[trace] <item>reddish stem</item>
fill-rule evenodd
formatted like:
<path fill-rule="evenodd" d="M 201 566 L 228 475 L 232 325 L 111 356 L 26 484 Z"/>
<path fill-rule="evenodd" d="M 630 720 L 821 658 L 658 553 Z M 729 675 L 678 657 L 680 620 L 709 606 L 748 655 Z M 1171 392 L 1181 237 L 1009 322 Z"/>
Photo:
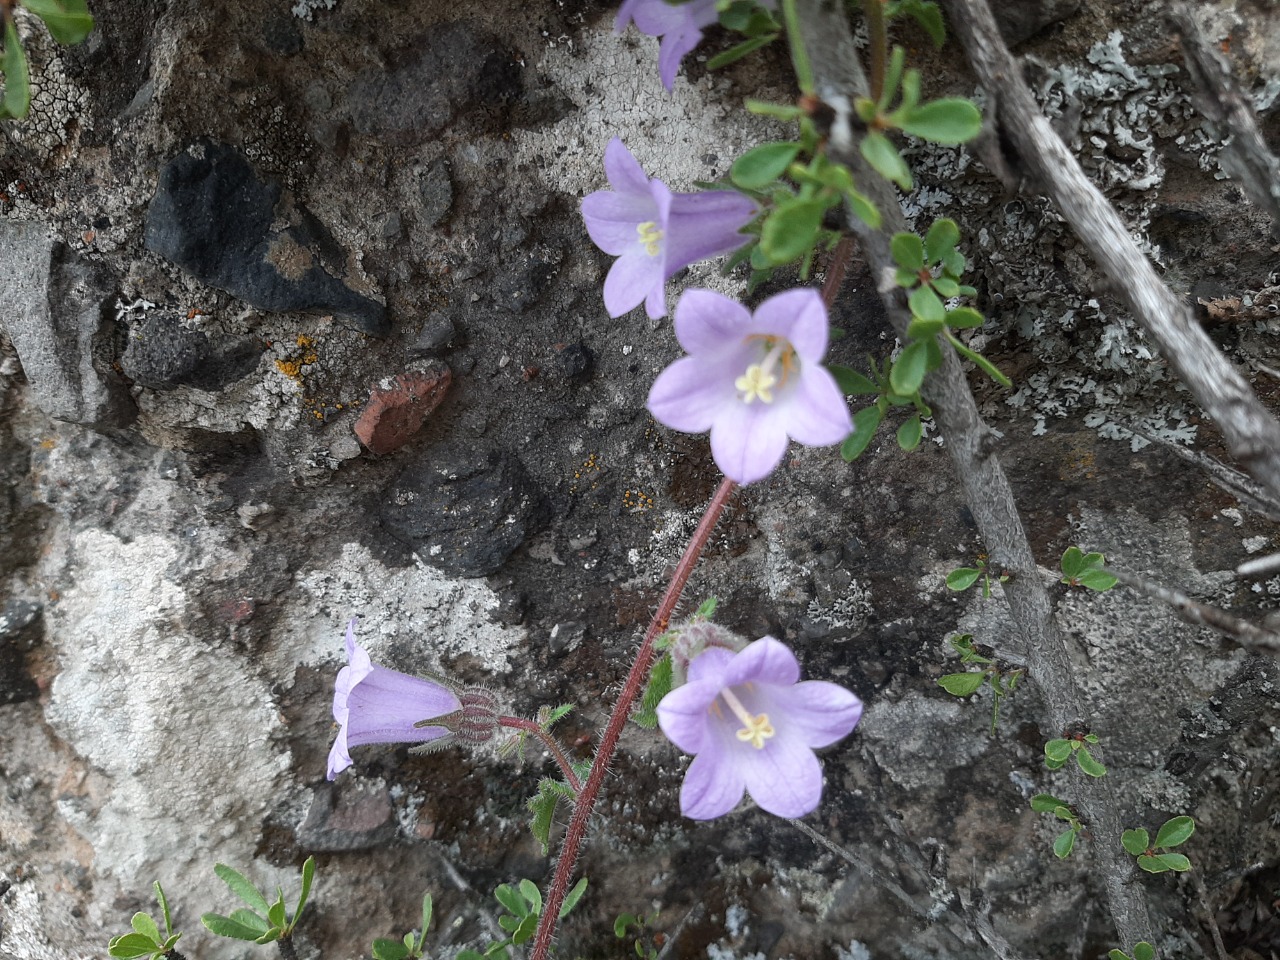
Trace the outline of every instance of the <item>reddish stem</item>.
<path fill-rule="evenodd" d="M 853 249 L 854 239 L 852 235 L 844 234 L 833 252 L 827 267 L 827 275 L 821 293 L 822 300 L 829 312 L 846 276 L 848 265 Z"/>
<path fill-rule="evenodd" d="M 497 719 L 501 726 L 521 730 L 537 736 L 547 748 L 563 772 L 567 781 L 576 794 L 582 790 L 581 782 L 574 771 L 568 758 L 563 751 L 558 741 L 545 729 L 534 721 L 519 717 L 501 716 Z"/>
<path fill-rule="evenodd" d="M 673 611 L 718 519 L 736 486 L 735 482 L 727 478 L 720 484 L 680 559 L 671 581 L 648 627 L 602 738 L 585 785 L 576 800 L 551 885 L 547 893 L 534 942 L 531 960 L 546 960 L 579 851 L 598 795 L 614 755 L 623 728 L 630 715 L 632 705 L 644 685 L 655 655 L 655 641 L 666 629 Z"/>

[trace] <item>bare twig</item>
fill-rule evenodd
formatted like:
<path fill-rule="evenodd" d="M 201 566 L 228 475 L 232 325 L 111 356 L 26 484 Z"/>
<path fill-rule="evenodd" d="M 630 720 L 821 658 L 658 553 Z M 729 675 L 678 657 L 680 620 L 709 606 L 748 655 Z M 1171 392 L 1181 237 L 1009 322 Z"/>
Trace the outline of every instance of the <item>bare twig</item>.
<path fill-rule="evenodd" d="M 1273 221 L 1280 221 L 1280 161 L 1270 150 L 1260 132 L 1252 105 L 1235 80 L 1229 65 L 1208 43 L 1185 0 L 1174 0 L 1165 16 L 1180 39 L 1185 63 L 1194 85 L 1193 99 L 1214 136 L 1224 140 L 1218 159 L 1226 173 L 1239 181 L 1251 201 L 1269 214 Z"/>
<path fill-rule="evenodd" d="M 1218 608 L 1194 600 L 1176 589 L 1162 585 L 1130 571 L 1108 566 L 1107 571 L 1117 578 L 1121 583 L 1139 593 L 1167 604 L 1178 618 L 1191 624 L 1210 628 L 1248 649 L 1280 653 L 1280 634 L 1233 616 Z"/>
<path fill-rule="evenodd" d="M 1255 396 L 1249 385 L 1198 324 L 1189 309 L 1163 283 L 1113 207 L 1085 175 L 1076 160 L 1040 110 L 999 33 L 986 0 L 946 0 L 951 22 L 978 78 L 994 102 L 1001 135 L 1039 187 L 1052 198 L 1100 268 L 1123 297 L 1134 317 L 1159 346 L 1167 360 L 1220 430 L 1233 457 L 1276 498 L 1280 498 L 1280 425 Z"/>
<path fill-rule="evenodd" d="M 1196 888 L 1199 904 L 1205 915 L 1207 925 L 1214 943 L 1217 960 L 1231 960 L 1228 955 L 1216 920 L 1215 913 L 1208 899 L 1208 892 L 1204 882 L 1198 870 L 1191 870 L 1189 873 Z"/>
<path fill-rule="evenodd" d="M 995 436 L 981 418 L 957 356 L 949 345 L 941 344 L 945 363 L 926 378 L 923 393 L 946 440 L 946 445 L 992 562 L 1013 574 L 1003 590 L 1020 635 L 1031 678 L 1044 693 L 1051 726 L 1061 730 L 1091 715 L 1075 683 L 1068 647 L 1054 616 L 1050 598 L 1036 573 L 1036 562 L 1020 518 L 1012 489 L 995 453 Z M 867 95 L 867 83 L 841 3 L 831 0 L 805 0 L 800 5 L 802 29 L 814 71 L 816 92 L 835 113 L 828 146 L 832 159 L 850 166 L 860 189 L 872 199 L 883 217 L 882 231 L 869 230 L 856 216 L 849 215 L 849 227 L 860 236 L 862 248 L 877 278 L 891 274 L 896 267 L 889 248 L 890 235 L 907 227 L 894 189 L 862 161 L 854 133 L 861 126 L 851 108 L 855 97 Z M 1110 910 L 1122 940 L 1132 943 L 1152 936 L 1145 895 L 1140 886 L 1128 883 L 1131 865 L 1114 844 L 1098 844 L 1096 855 Z M 1093 779 L 1078 777 L 1079 809 L 1099 836 L 1119 836 L 1122 830 L 1112 778 Z M 904 341 L 911 317 L 901 288 L 881 289 L 890 323 Z"/>

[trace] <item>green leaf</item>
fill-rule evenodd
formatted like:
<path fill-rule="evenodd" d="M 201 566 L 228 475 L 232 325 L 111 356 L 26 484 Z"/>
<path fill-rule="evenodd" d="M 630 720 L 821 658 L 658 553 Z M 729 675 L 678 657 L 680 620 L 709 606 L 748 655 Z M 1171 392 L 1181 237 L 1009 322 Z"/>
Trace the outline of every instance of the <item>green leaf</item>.
<path fill-rule="evenodd" d="M 1066 761 L 1056 760 L 1046 757 L 1045 763 L 1046 769 L 1055 770 L 1060 769 Z"/>
<path fill-rule="evenodd" d="M 211 932 L 218 936 L 234 939 L 249 941 L 256 941 L 261 934 L 259 930 L 249 927 L 230 918 L 212 913 L 206 913 L 201 916 L 201 923 Z"/>
<path fill-rule="evenodd" d="M 147 913 L 139 912 L 134 914 L 131 920 L 131 927 L 137 933 L 149 939 L 157 945 L 162 941 L 157 924 Z"/>
<path fill-rule="evenodd" d="M 926 374 L 928 357 L 925 341 L 917 341 L 907 345 L 894 363 L 889 378 L 892 389 L 897 393 L 904 396 L 912 396 L 918 392 Z"/>
<path fill-rule="evenodd" d="M 866 376 L 848 367 L 834 364 L 828 364 L 827 368 L 834 378 L 841 393 L 847 396 L 852 395 L 878 394 L 880 390 L 878 386 Z"/>
<path fill-rule="evenodd" d="M 890 251 L 895 262 L 904 270 L 914 273 L 923 268 L 925 261 L 925 251 L 924 242 L 916 234 L 903 232 L 892 235 Z"/>
<path fill-rule="evenodd" d="M 1158 857 L 1144 855 L 1137 857 L 1137 864 L 1139 868 L 1146 872 L 1155 874 L 1158 873 L 1168 872 L 1171 868 Z"/>
<path fill-rule="evenodd" d="M 925 341 L 933 338 L 944 329 L 944 324 L 941 320 L 924 321 L 917 317 L 913 317 L 908 326 L 907 334 L 911 339 Z"/>
<path fill-rule="evenodd" d="M 960 235 L 958 227 L 953 220 L 946 218 L 941 218 L 934 221 L 924 238 L 924 249 L 926 261 L 931 264 L 940 262 L 955 248 L 959 241 Z"/>
<path fill-rule="evenodd" d="M 254 910 L 258 913 L 264 915 L 269 912 L 269 905 L 263 894 L 245 877 L 235 869 L 220 863 L 216 863 L 214 869 L 215 874 L 224 881 L 230 889 Z"/>
<path fill-rule="evenodd" d="M 522 918 L 517 927 L 512 933 L 512 940 L 514 944 L 519 945 L 529 941 L 535 935 L 539 920 L 537 914 L 529 914 Z"/>
<path fill-rule="evenodd" d="M 871 199 L 857 190 L 850 189 L 845 191 L 845 197 L 854 214 L 865 224 L 873 230 L 878 230 L 881 226 L 882 220 L 880 212 Z"/>
<path fill-rule="evenodd" d="M 380 938 L 374 940 L 372 946 L 372 954 L 375 960 L 403 960 L 410 955 L 410 950 L 400 941 Z"/>
<path fill-rule="evenodd" d="M 87 8 L 86 0 L 22 0 L 22 5 L 45 21 L 50 32 L 60 44 L 75 44 L 85 39 L 92 30 L 94 21 Z"/>
<path fill-rule="evenodd" d="M 1191 869 L 1191 864 L 1188 858 L 1184 855 L 1177 853 L 1162 853 L 1157 855 L 1158 859 L 1167 866 L 1167 868 L 1176 872 L 1185 872 Z"/>
<path fill-rule="evenodd" d="M 1092 755 L 1087 748 L 1082 746 L 1076 752 L 1076 760 L 1081 771 L 1091 777 L 1098 778 L 1106 775 L 1106 770 L 1105 766 L 1096 760 Z"/>
<path fill-rule="evenodd" d="M 657 725 L 656 707 L 671 690 L 674 684 L 673 665 L 669 652 L 656 661 L 651 671 L 640 703 L 633 713 L 632 718 L 637 724 L 646 729 L 654 729 Z"/>
<path fill-rule="evenodd" d="M 1186 816 L 1179 816 L 1170 819 L 1163 824 L 1158 832 L 1155 843 L 1156 848 L 1172 848 L 1180 845 L 1190 838 L 1195 829 L 1195 823 L 1192 817 Z"/>
<path fill-rule="evenodd" d="M 542 789 L 540 784 L 540 791 L 528 800 L 527 807 L 533 815 L 529 825 L 532 834 L 541 846 L 543 855 L 547 854 L 549 850 L 549 835 L 559 797 L 556 794 Z"/>
<path fill-rule="evenodd" d="M 563 704 L 550 709 L 546 711 L 545 716 L 540 717 L 540 723 L 546 729 L 548 729 L 560 720 L 572 712 L 576 708 L 571 704 Z"/>
<path fill-rule="evenodd" d="M 313 856 L 309 856 L 303 863 L 301 875 L 301 888 L 297 904 L 289 924 L 290 929 L 296 926 L 301 915 L 307 903 L 315 874 L 315 860 Z"/>
<path fill-rule="evenodd" d="M 464 949 L 457 954 L 455 960 L 486 960 L 486 956 L 473 950 L 468 949 Z"/>
<path fill-rule="evenodd" d="M 743 189 L 758 190 L 764 188 L 783 175 L 800 150 L 800 144 L 792 142 L 774 142 L 760 145 L 750 150 L 735 160 L 730 169 L 730 177 L 735 184 Z"/>
<path fill-rule="evenodd" d="M 582 877 L 570 890 L 566 896 L 558 915 L 558 919 L 564 919 L 577 905 L 587 890 L 588 882 L 588 878 Z"/>
<path fill-rule="evenodd" d="M 1084 742 L 1091 744 L 1098 744 L 1100 741 L 1099 737 L 1096 734 L 1090 733 L 1084 736 Z"/>
<path fill-rule="evenodd" d="M 929 284 L 941 298 L 949 298 L 958 296 L 960 292 L 960 285 L 952 278 L 945 276 L 940 276 L 932 279 Z"/>
<path fill-rule="evenodd" d="M 980 354 L 970 349 L 953 336 L 948 335 L 948 340 L 956 351 L 974 363 L 996 382 L 1007 388 L 1011 387 L 1011 380 L 990 361 Z"/>
<path fill-rule="evenodd" d="M 12 18 L 7 18 L 3 55 L 0 58 L 0 67 L 5 79 L 5 93 L 3 102 L 0 106 L 0 118 L 24 118 L 29 111 L 30 101 L 29 71 L 26 56 Z"/>
<path fill-rule="evenodd" d="M 936 47 L 940 48 L 945 44 L 946 32 L 942 14 L 937 3 L 932 0 L 904 0 L 896 9 L 896 13 L 913 17 L 927 33 Z"/>
<path fill-rule="evenodd" d="M 142 934 L 136 933 L 131 933 L 111 938 L 108 947 L 109 956 L 120 958 L 134 958 L 155 953 L 158 945 Z"/>
<path fill-rule="evenodd" d="M 1047 759 L 1060 763 L 1065 762 L 1070 757 L 1072 750 L 1071 742 L 1064 739 L 1054 739 L 1047 742 L 1044 748 L 1044 752 Z"/>
<path fill-rule="evenodd" d="M 899 428 L 896 435 L 897 442 L 902 450 L 909 452 L 917 448 L 922 438 L 922 425 L 920 416 L 916 415 L 904 422 Z"/>
<path fill-rule="evenodd" d="M 250 929 L 256 930 L 259 935 L 268 931 L 273 925 L 253 911 L 246 908 L 239 908 L 231 913 L 230 919 L 235 922 Z"/>
<path fill-rule="evenodd" d="M 778 33 L 770 33 L 748 39 L 721 53 L 717 54 L 708 60 L 707 68 L 711 70 L 720 69 L 746 56 L 752 52 L 770 43 L 777 38 Z"/>
<path fill-rule="evenodd" d="M 1155 956 L 1155 951 L 1153 946 L 1149 943 L 1145 941 L 1140 941 L 1134 945 L 1133 952 L 1133 956 L 1134 960 L 1154 960 Z"/>
<path fill-rule="evenodd" d="M 173 929 L 170 908 L 167 899 L 159 882 L 155 880 L 153 887 L 157 900 L 161 908 L 162 916 L 164 922 L 166 935 L 172 935 Z"/>
<path fill-rule="evenodd" d="M 1074 847 L 1076 836 L 1076 832 L 1072 827 L 1060 834 L 1053 842 L 1053 852 L 1060 859 L 1066 859 L 1070 854 Z"/>
<path fill-rule="evenodd" d="M 639 919 L 633 914 L 624 912 L 618 915 L 614 923 L 614 930 L 616 938 L 621 939 L 626 937 L 627 933 L 627 928 L 632 925 L 639 925 Z"/>
<path fill-rule="evenodd" d="M 433 911 L 433 905 L 431 893 L 424 894 L 422 905 L 421 926 L 422 935 L 420 938 L 420 944 L 424 940 L 431 923 Z"/>
<path fill-rule="evenodd" d="M 840 454 L 847 463 L 857 459 L 866 449 L 874 435 L 883 417 L 883 411 L 875 404 L 857 412 L 853 416 L 854 431 L 841 443 Z"/>
<path fill-rule="evenodd" d="M 960 592 L 966 590 L 975 583 L 982 574 L 982 570 L 975 568 L 966 568 L 962 567 L 952 571 L 946 576 L 946 585 L 951 591 Z"/>
<path fill-rule="evenodd" d="M 287 925 L 288 920 L 282 890 L 276 901 L 272 903 L 271 907 L 268 914 L 268 920 L 272 926 L 283 930 Z"/>
<path fill-rule="evenodd" d="M 1078 578 L 1080 585 L 1097 592 L 1104 592 L 1112 588 L 1118 583 L 1118 579 L 1112 574 L 1102 569 L 1094 569 L 1086 570 Z"/>
<path fill-rule="evenodd" d="M 983 684 L 987 676 L 986 672 L 968 672 L 944 675 L 936 681 L 949 693 L 956 696 L 967 696 L 976 692 Z"/>
<path fill-rule="evenodd" d="M 786 122 L 798 121 L 805 113 L 797 106 L 786 104 L 776 104 L 749 98 L 744 103 L 746 110 L 754 115 L 767 116 Z"/>
<path fill-rule="evenodd" d="M 1109 951 L 1108 960 L 1132 960 L 1129 956 L 1119 949 L 1113 949 Z"/>
<path fill-rule="evenodd" d="M 772 265 L 782 265 L 800 258 L 816 244 L 826 205 L 820 201 L 808 200 L 791 200 L 777 206 L 765 219 L 762 226 L 759 248 Z"/>
<path fill-rule="evenodd" d="M 947 311 L 945 321 L 948 326 L 955 329 L 973 328 L 982 326 L 985 322 L 983 315 L 975 309 L 967 307 L 959 307 Z"/>
<path fill-rule="evenodd" d="M 1125 830 L 1122 835 L 1122 846 L 1130 855 L 1137 856 L 1145 853 L 1150 846 L 1150 839 L 1148 831 L 1143 828 Z"/>
<path fill-rule="evenodd" d="M 972 102 L 962 98 L 944 98 L 915 107 L 906 113 L 900 124 L 903 131 L 919 138 L 943 145 L 958 145 L 974 138 L 981 132 L 982 116 Z"/>
<path fill-rule="evenodd" d="M 1069 804 L 1049 794 L 1038 794 L 1031 799 L 1030 804 L 1033 811 L 1043 813 L 1047 812 L 1052 813 L 1059 807 L 1065 807 L 1069 809 Z"/>
<path fill-rule="evenodd" d="M 931 287 L 923 284 L 908 295 L 908 303 L 913 315 L 923 320 L 944 323 L 946 318 L 946 310 L 944 304 Z"/>
<path fill-rule="evenodd" d="M 883 134 L 874 131 L 867 134 L 860 143 L 860 152 L 868 164 L 885 178 L 896 184 L 906 192 L 912 189 L 912 179 L 909 169 L 895 147 Z"/>
<path fill-rule="evenodd" d="M 541 894 L 537 886 L 530 880 L 522 878 L 519 882 L 519 891 L 530 907 L 529 913 L 536 916 L 541 914 L 542 906 L 543 902 Z"/>
<path fill-rule="evenodd" d="M 501 905 L 507 909 L 509 913 L 516 917 L 525 917 L 528 913 L 528 908 L 524 899 L 508 884 L 500 884 L 495 890 L 494 895 Z"/>
<path fill-rule="evenodd" d="M 1084 568 L 1082 552 L 1076 546 L 1070 546 L 1063 554 L 1061 560 L 1061 569 L 1065 578 L 1074 580 Z"/>

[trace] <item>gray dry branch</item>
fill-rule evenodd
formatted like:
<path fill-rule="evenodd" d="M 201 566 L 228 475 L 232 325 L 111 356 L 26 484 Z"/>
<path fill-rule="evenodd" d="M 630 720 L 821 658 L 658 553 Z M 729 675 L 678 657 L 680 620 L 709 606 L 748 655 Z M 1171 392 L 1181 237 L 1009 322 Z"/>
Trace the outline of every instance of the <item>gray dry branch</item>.
<path fill-rule="evenodd" d="M 1198 402 L 1217 425 L 1233 457 L 1272 494 L 1280 497 L 1280 425 L 1193 317 L 1191 310 L 1165 285 L 1129 233 L 1118 213 L 1089 179 L 1035 101 L 998 30 L 986 0 L 946 0 L 951 22 L 978 80 L 988 94 L 1002 142 L 1014 150 L 1013 165 L 1029 174 L 1036 188 L 1052 198 L 1085 247 Z"/>
<path fill-rule="evenodd" d="M 1048 708 L 1050 728 L 1062 730 L 1092 715 L 1076 686 L 1066 641 L 1054 616 L 1051 600 L 1037 574 L 1037 567 L 1010 484 L 995 453 L 996 438 L 981 418 L 957 355 L 944 343 L 944 364 L 926 378 L 923 392 L 937 422 L 985 544 L 995 564 L 1013 574 L 1004 591 L 1020 635 L 1030 677 L 1042 691 Z M 867 94 L 867 80 L 855 48 L 844 4 L 833 0 L 800 0 L 799 7 L 802 38 L 812 63 L 817 96 L 837 114 L 828 143 L 831 158 L 850 167 L 860 188 L 869 195 L 883 216 L 883 230 L 871 231 L 850 213 L 849 226 L 857 233 L 876 277 L 892 276 L 895 266 L 890 251 L 890 235 L 907 228 L 894 188 L 863 163 L 853 132 L 853 99 Z M 1131 883 L 1132 861 L 1117 844 L 1100 840 L 1093 849 L 1120 941 L 1130 944 L 1153 937 L 1145 893 L 1141 885 Z M 1123 829 L 1111 776 L 1093 780 L 1077 773 L 1078 809 L 1098 838 L 1118 838 Z M 894 287 L 880 291 L 890 320 L 898 336 L 904 340 L 911 317 L 902 289 Z"/>

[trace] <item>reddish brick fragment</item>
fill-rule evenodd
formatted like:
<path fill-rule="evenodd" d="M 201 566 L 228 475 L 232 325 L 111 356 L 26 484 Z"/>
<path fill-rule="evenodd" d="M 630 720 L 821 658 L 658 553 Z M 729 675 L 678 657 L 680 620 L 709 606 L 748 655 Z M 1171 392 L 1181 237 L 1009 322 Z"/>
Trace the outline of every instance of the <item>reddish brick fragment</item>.
<path fill-rule="evenodd" d="M 369 400 L 354 427 L 357 438 L 372 453 L 381 455 L 393 452 L 403 446 L 422 425 L 425 419 L 442 401 L 451 383 L 451 372 L 446 366 L 426 371 L 410 371 L 382 381 L 371 392 Z"/>

